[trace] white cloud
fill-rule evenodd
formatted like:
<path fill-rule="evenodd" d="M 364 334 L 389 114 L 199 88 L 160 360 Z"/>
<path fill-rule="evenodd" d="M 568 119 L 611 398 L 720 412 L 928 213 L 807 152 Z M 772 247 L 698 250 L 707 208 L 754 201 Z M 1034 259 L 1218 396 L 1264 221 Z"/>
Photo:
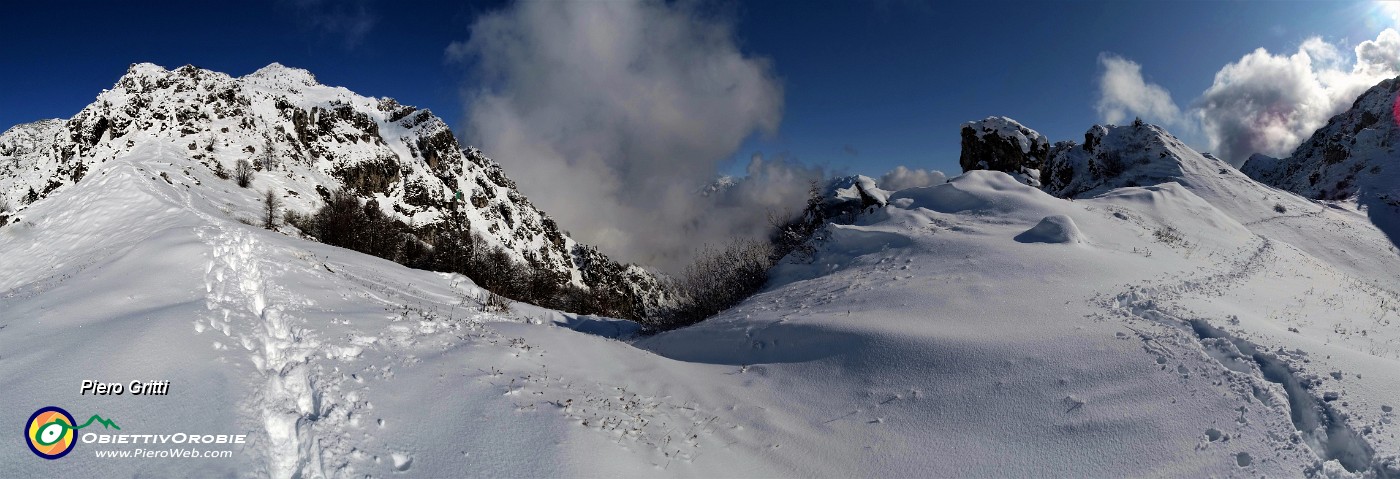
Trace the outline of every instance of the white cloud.
<path fill-rule="evenodd" d="M 620 259 L 671 268 L 684 261 L 698 244 L 722 242 L 730 236 L 759 234 L 766 223 L 765 205 L 720 208 L 698 193 L 749 135 L 776 130 L 782 112 L 782 88 L 767 60 L 742 53 L 735 42 L 732 21 L 700 12 L 692 3 L 651 0 L 622 0 L 601 2 L 519 2 L 476 20 L 469 40 L 452 44 L 446 52 L 451 59 L 474 62 L 483 78 L 469 89 L 467 140 L 500 161 L 525 194 L 581 239 Z M 791 182 L 808 170 L 793 162 L 762 162 L 751 165 L 761 175 L 752 181 Z M 765 196 L 741 187 L 723 201 L 767 201 L 793 190 L 793 201 L 800 205 L 807 185 L 803 179 L 796 188 L 774 187 Z"/>
<path fill-rule="evenodd" d="M 1171 98 L 1170 93 L 1161 86 L 1147 82 L 1144 78 L 1139 64 L 1113 54 L 1100 54 L 1099 61 L 1102 71 L 1099 80 L 1099 98 L 1096 108 L 1102 120 L 1110 124 L 1122 124 L 1127 121 L 1129 116 L 1136 116 L 1150 122 L 1169 125 L 1178 123 L 1181 118 L 1181 112 Z"/>
<path fill-rule="evenodd" d="M 945 183 L 947 179 L 946 175 L 940 171 L 935 170 L 911 169 L 901 165 L 886 173 L 878 180 L 877 186 L 883 190 L 896 191 L 910 188 L 930 186 Z"/>
<path fill-rule="evenodd" d="M 1307 39 L 1290 55 L 1275 54 L 1260 48 L 1223 67 L 1215 74 L 1213 82 L 1191 105 L 1184 115 L 1171 99 L 1168 91 L 1143 79 L 1140 65 L 1112 54 L 1101 55 L 1100 97 L 1096 106 L 1102 119 L 1109 123 L 1121 123 L 1131 115 L 1179 129 L 1189 137 L 1198 137 L 1207 148 L 1233 164 L 1242 164 L 1253 152 L 1284 157 L 1331 117 L 1347 109 L 1361 93 L 1382 80 L 1400 75 L 1400 32 L 1385 28 L 1375 39 L 1362 41 L 1349 51 L 1317 37 Z"/>
<path fill-rule="evenodd" d="M 1400 33 L 1393 29 L 1387 29 L 1380 33 L 1377 39 L 1364 41 L 1355 48 L 1355 52 L 1357 60 L 1356 69 L 1359 74 L 1384 76 L 1391 75 L 1400 70 Z M 1400 1 L 1393 4 L 1400 5 Z"/>
<path fill-rule="evenodd" d="M 1292 55 L 1273 54 L 1261 48 L 1222 68 L 1215 76 L 1213 83 L 1193 105 L 1193 113 L 1212 149 L 1228 161 L 1240 165 L 1252 152 L 1284 157 L 1331 117 L 1345 110 L 1362 92 L 1382 80 L 1400 74 L 1400 62 L 1396 55 L 1400 48 L 1400 33 L 1386 28 L 1376 39 L 1362 42 L 1354 48 L 1352 56 L 1342 55 L 1342 49 L 1319 38 L 1309 38 Z"/>

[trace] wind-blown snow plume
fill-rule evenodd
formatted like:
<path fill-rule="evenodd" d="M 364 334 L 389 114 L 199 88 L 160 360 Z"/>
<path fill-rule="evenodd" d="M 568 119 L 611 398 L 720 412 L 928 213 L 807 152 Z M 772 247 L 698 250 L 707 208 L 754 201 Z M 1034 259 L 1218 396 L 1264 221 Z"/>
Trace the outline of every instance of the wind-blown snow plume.
<path fill-rule="evenodd" d="M 897 191 L 910 188 L 931 186 L 947 182 L 947 178 L 945 174 L 938 170 L 911 169 L 901 165 L 886 173 L 880 178 L 877 184 L 882 189 L 890 191 Z"/>
<path fill-rule="evenodd" d="M 667 267 L 685 259 L 696 245 L 754 231 L 767 222 L 764 208 L 732 208 L 722 219 L 698 192 L 751 134 L 775 131 L 782 113 L 782 89 L 767 60 L 742 53 L 736 44 L 731 21 L 700 11 L 693 3 L 629 0 L 602 2 L 521 2 L 476 20 L 468 40 L 450 45 L 448 58 L 475 63 L 482 78 L 468 90 L 468 140 L 496 156 L 527 195 L 582 239 L 626 260 Z M 803 175 L 801 167 L 790 175 L 765 175 L 771 182 Z M 776 165 L 757 162 L 764 171 Z"/>
<path fill-rule="evenodd" d="M 1109 123 L 1122 123 L 1130 115 L 1137 115 L 1154 122 L 1184 128 L 1188 140 L 1198 132 L 1203 146 L 1237 166 L 1254 153 L 1278 156 L 1286 155 L 1332 116 L 1344 110 L 1366 89 L 1384 79 L 1400 75 L 1400 32 L 1389 28 L 1380 32 L 1377 38 L 1360 42 L 1347 55 L 1344 48 L 1317 37 L 1306 39 L 1293 54 L 1275 54 L 1260 48 L 1221 68 L 1215 75 L 1213 83 L 1191 105 L 1188 112 L 1182 115 L 1165 88 L 1144 81 L 1139 64 L 1111 55 L 1102 55 L 1099 60 L 1103 67 L 1097 109 L 1102 119 Z"/>
<path fill-rule="evenodd" d="M 1177 124 L 1181 118 L 1181 112 L 1172 100 L 1169 92 L 1161 86 L 1146 82 L 1139 64 L 1119 56 L 1110 54 L 1100 54 L 1099 61 L 1103 71 L 1099 80 L 1100 98 L 1096 106 L 1098 113 L 1105 122 L 1112 124 L 1122 124 L 1131 115 L 1139 116 L 1151 122 L 1165 124 Z"/>

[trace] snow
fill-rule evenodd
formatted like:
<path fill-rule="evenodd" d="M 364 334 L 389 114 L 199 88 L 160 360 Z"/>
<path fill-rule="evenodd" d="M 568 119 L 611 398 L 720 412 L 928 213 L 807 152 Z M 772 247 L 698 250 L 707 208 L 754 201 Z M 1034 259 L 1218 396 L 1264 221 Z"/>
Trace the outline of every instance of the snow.
<path fill-rule="evenodd" d="M 1063 215 L 1052 215 L 1044 218 L 1032 228 L 1016 236 L 1015 239 L 1020 242 L 1030 243 L 1075 244 L 1084 243 L 1085 239 L 1070 217 Z"/>
<path fill-rule="evenodd" d="M 882 206 L 888 203 L 890 192 L 878 188 L 874 179 L 863 175 L 855 175 L 836 179 L 829 182 L 825 192 L 826 201 L 833 206 L 850 203 L 857 205 L 866 205 L 870 204 Z"/>
<path fill-rule="evenodd" d="M 849 222 L 827 224 L 810 260 L 785 259 L 761 293 L 701 324 L 648 337 L 636 337 L 636 324 L 511 303 L 505 311 L 488 307 L 485 292 L 461 275 L 432 273 L 242 223 L 258 211 L 257 192 L 236 187 L 193 164 L 184 141 L 161 135 L 125 145 L 121 138 L 82 176 L 29 205 L 0 234 L 0 399 L 17 415 L 51 404 L 116 420 L 124 433 L 229 432 L 249 434 L 232 459 L 102 460 L 87 443 L 59 461 L 41 461 L 22 448 L 0 447 L 0 460 L 15 477 L 496 477 L 982 477 L 1400 477 L 1400 449 L 1394 409 L 1400 388 L 1400 295 L 1395 288 L 1400 262 L 1389 239 L 1355 206 L 1319 204 L 1258 183 L 1170 140 L 1155 143 L 1162 164 L 1146 164 L 1139 186 L 1104 186 L 1071 202 L 994 171 L 972 171 L 939 185 L 887 192 L 866 177 L 845 184 L 847 198 L 883 198 Z M 78 396 L 83 380 L 169 379 L 170 396 Z"/>
<path fill-rule="evenodd" d="M 232 460 L 98 462 L 89 443 L 61 462 L 37 462 L 10 448 L 2 453 L 18 475 L 216 475 L 349 477 L 362 475 L 669 476 L 1035 475 L 1050 471 L 1069 476 L 1289 476 L 1326 466 L 1315 451 L 1364 443 L 1354 468 L 1363 471 L 1399 451 L 1387 406 L 1399 391 L 1397 334 L 1383 322 L 1397 320 L 1394 293 L 1280 241 L 1261 237 L 1179 184 L 1129 188 L 1073 202 L 1052 197 L 999 172 L 974 171 L 941 185 L 891 193 L 889 205 L 831 229 L 812 263 L 783 263 L 764 292 L 714 319 L 680 330 L 631 341 L 630 323 L 575 316 L 516 303 L 506 312 L 481 311 L 483 292 L 461 276 L 431 273 L 238 223 L 258 205 L 238 189 L 184 188 L 158 178 L 181 169 L 156 148 L 103 163 L 82 183 L 31 206 L 22 223 L 0 228 L 3 280 L 0 376 L 7 386 L 0 398 L 21 409 L 57 404 L 118 419 L 126 431 L 163 432 L 190 424 L 249 433 L 254 438 Z M 1364 439 L 1339 440 L 1314 434 L 1295 444 L 1289 397 L 1314 394 Z M 174 393 L 164 398 L 75 397 L 72 390 L 82 378 L 170 378 Z M 1015 239 L 1049 217 L 1094 240 L 1066 250 Z M 1301 393 L 1272 381 L 1236 344 L 1271 352 L 1290 378 L 1321 384 Z M 1322 389 L 1343 392 L 1341 401 L 1323 401 Z M 1359 314 L 1329 314 L 1329 303 Z M 1196 323 L 1210 325 L 1207 339 L 1196 334 Z"/>
<path fill-rule="evenodd" d="M 1033 144 L 1045 144 L 1046 140 L 1043 135 L 1022 125 L 1011 118 L 995 116 L 981 120 L 965 122 L 963 126 L 973 128 L 978 138 L 983 138 L 988 135 L 1017 140 L 1023 154 L 1030 154 Z"/>

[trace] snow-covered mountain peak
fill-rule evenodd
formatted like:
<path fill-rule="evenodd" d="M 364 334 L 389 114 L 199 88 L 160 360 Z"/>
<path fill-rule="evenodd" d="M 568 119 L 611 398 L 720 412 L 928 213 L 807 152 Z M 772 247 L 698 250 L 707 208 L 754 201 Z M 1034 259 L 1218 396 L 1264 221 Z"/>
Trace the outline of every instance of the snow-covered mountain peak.
<path fill-rule="evenodd" d="M 122 77 L 122 79 L 131 79 L 132 82 L 138 82 L 142 79 L 155 79 L 163 77 L 168 74 L 168 70 L 162 66 L 147 62 L 134 63 L 129 66 L 126 73 Z M 123 82 L 119 80 L 117 85 L 121 85 Z"/>
<path fill-rule="evenodd" d="M 312 73 L 304 69 L 285 66 L 276 62 L 274 62 L 266 66 L 245 76 L 244 79 L 254 79 L 263 80 L 274 83 L 284 83 L 289 85 L 306 86 L 315 86 L 319 84 Z"/>
<path fill-rule="evenodd" d="M 191 188 L 196 193 L 227 203 L 230 216 L 254 217 L 253 197 L 228 196 L 239 162 L 249 162 L 254 170 L 250 188 L 282 195 L 287 210 L 307 214 L 326 202 L 334 190 L 347 189 L 392 220 L 426 236 L 459 232 L 464 227 L 484 241 L 483 248 L 500 248 L 512 262 L 555 275 L 560 283 L 586 289 L 599 287 L 635 303 L 633 310 L 640 312 L 665 302 L 656 278 L 640 268 L 628 268 L 573 240 L 525 198 L 495 162 L 474 148 L 463 148 L 446 123 L 427 110 L 400 104 L 393 99 L 361 96 L 345 88 L 320 85 L 307 71 L 273 64 L 240 78 L 187 65 L 172 70 L 148 63 L 133 64 L 117 83 L 68 121 L 50 121 L 14 127 L 0 135 L 0 204 L 10 205 L 0 222 L 18 222 L 28 207 L 81 181 L 95 166 L 112 161 L 133 161 L 151 167 L 152 162 L 180 167 L 163 184 Z"/>

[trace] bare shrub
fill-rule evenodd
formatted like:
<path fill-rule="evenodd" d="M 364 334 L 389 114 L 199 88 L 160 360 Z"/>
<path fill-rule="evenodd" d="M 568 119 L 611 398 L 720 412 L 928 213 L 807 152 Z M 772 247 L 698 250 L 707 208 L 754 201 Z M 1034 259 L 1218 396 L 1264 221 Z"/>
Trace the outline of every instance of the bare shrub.
<path fill-rule="evenodd" d="M 246 188 L 251 184 L 253 173 L 252 165 L 246 160 L 239 159 L 236 164 L 234 174 L 234 178 L 238 186 Z"/>
<path fill-rule="evenodd" d="M 735 240 L 722 247 L 706 246 L 692 264 L 688 266 L 675 285 L 681 299 L 678 305 L 660 316 L 647 321 L 649 328 L 665 330 L 691 325 L 731 307 L 760 290 L 768 278 L 768 270 L 774 263 L 774 246 L 766 242 L 753 240 Z"/>

